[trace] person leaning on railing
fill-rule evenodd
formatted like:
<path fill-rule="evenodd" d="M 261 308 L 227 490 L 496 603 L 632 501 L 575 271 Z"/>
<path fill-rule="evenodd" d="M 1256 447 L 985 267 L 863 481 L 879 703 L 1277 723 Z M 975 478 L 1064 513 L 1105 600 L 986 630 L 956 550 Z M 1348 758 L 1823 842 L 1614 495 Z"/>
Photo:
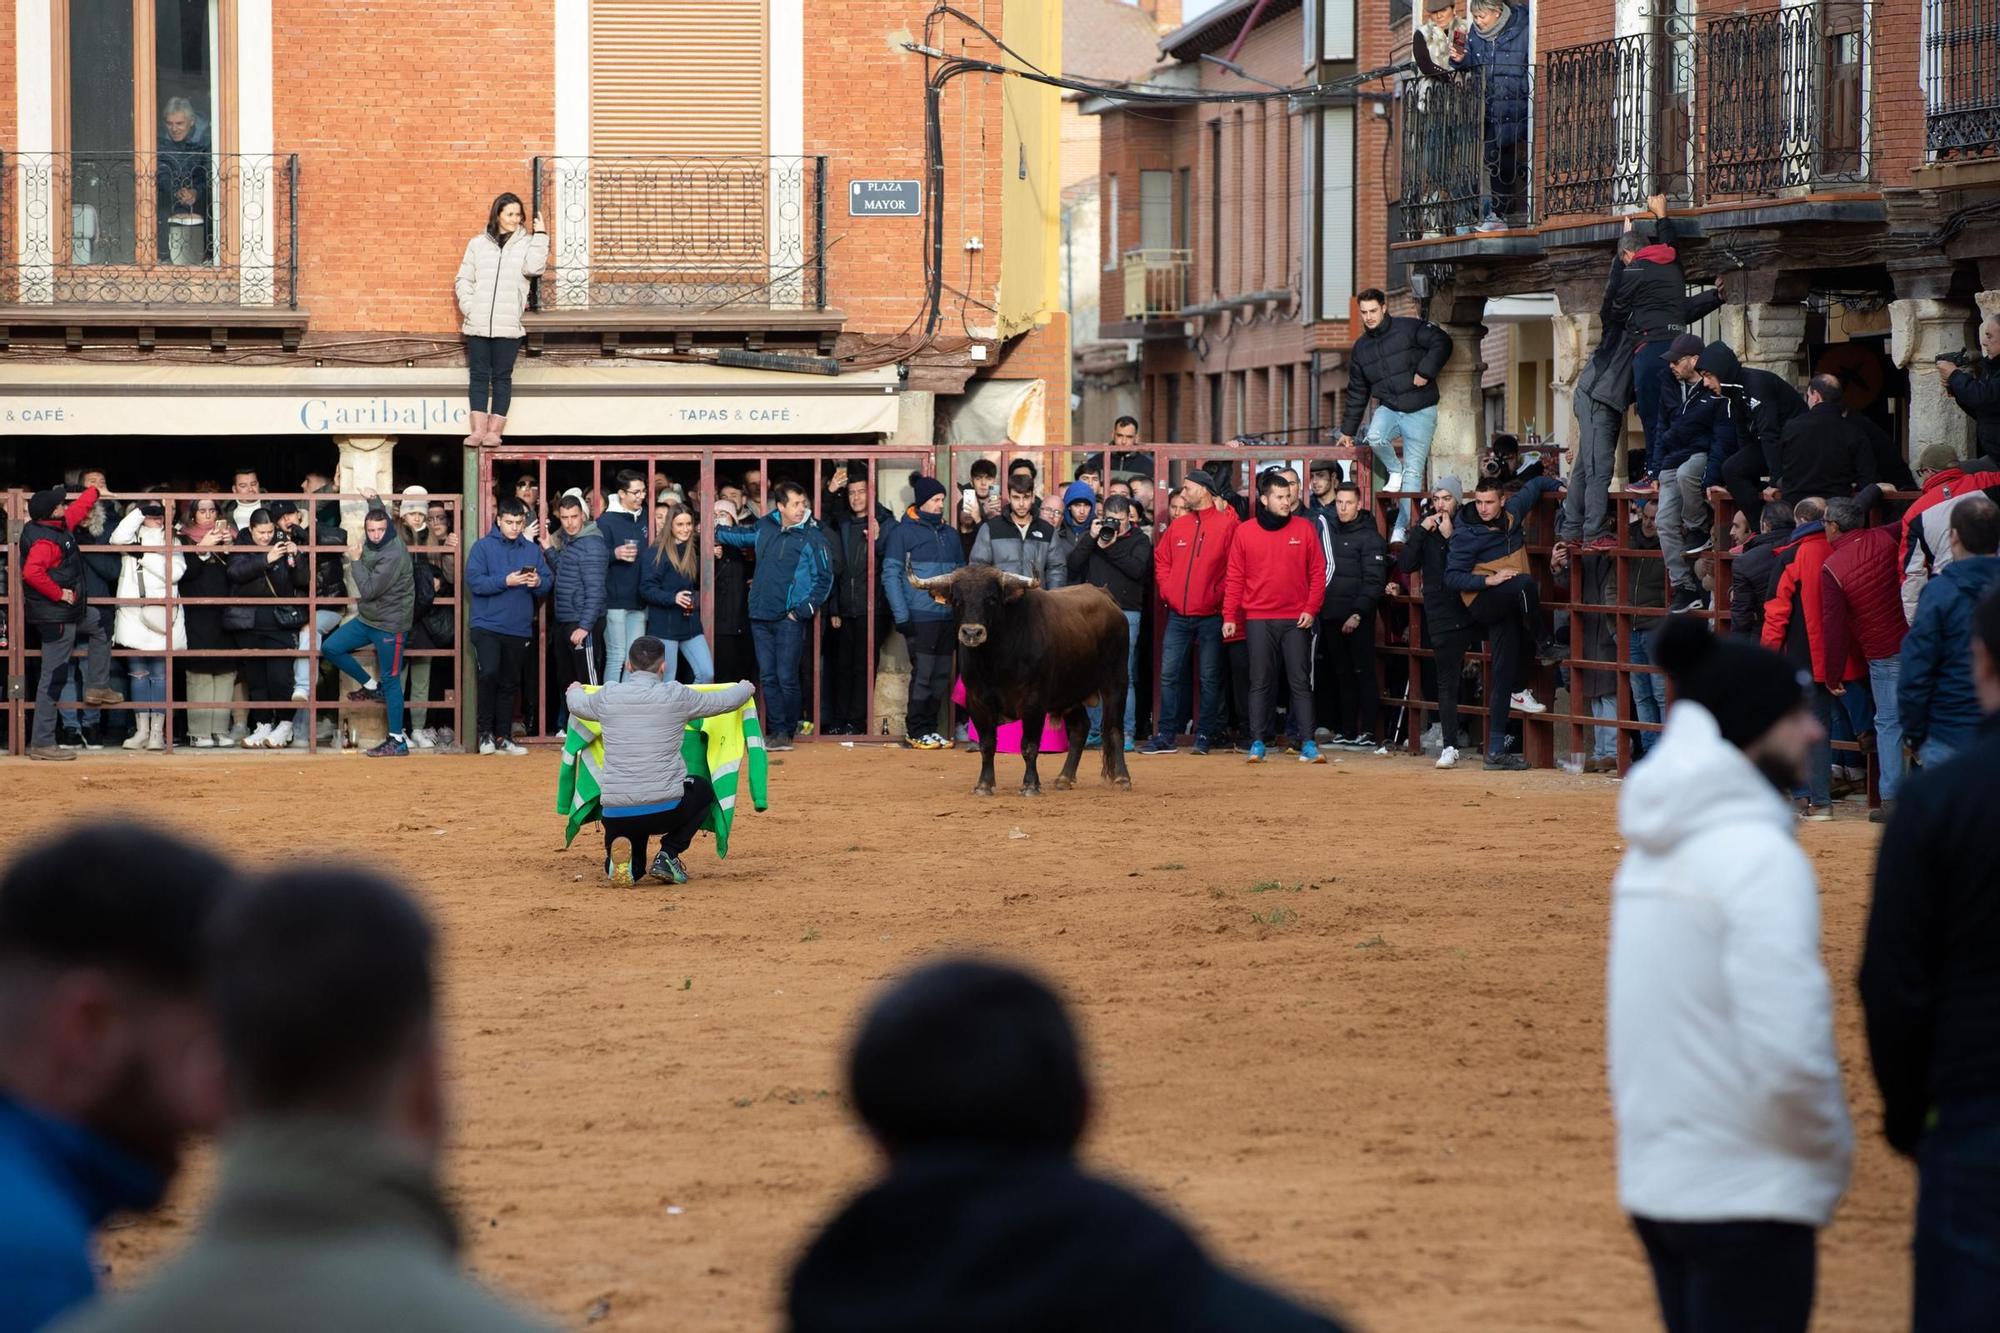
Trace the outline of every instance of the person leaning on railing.
<path fill-rule="evenodd" d="M 167 651 L 182 652 L 188 647 L 182 607 L 175 605 L 170 614 L 164 600 L 183 577 L 187 566 L 183 555 L 153 553 L 124 556 L 116 594 L 121 601 L 145 599 L 145 604 L 118 605 L 114 617 L 113 639 L 117 646 L 145 654 L 125 659 L 130 699 L 135 703 L 160 703 L 167 698 Z M 164 503 L 149 498 L 132 507 L 108 537 L 111 545 L 161 547 L 168 541 Z M 163 750 L 169 717 L 163 709 L 135 711 L 135 729 L 122 747 L 129 750 Z"/>
<path fill-rule="evenodd" d="M 296 650 L 298 629 L 304 624 L 304 607 L 282 600 L 303 591 L 299 582 L 306 576 L 289 534 L 281 534 L 269 510 L 260 508 L 252 512 L 246 532 L 247 539 L 229 559 L 227 573 L 232 595 L 245 600 L 241 605 L 225 609 L 224 626 L 232 632 L 236 647 L 270 655 L 236 659 L 251 703 L 273 705 L 289 699 L 293 665 L 287 650 Z M 292 726 L 288 710 L 268 707 L 251 709 L 252 733 L 242 742 L 245 748 L 284 748 L 292 742 Z"/>
<path fill-rule="evenodd" d="M 1407 540 L 1396 557 L 1399 571 L 1421 573 L 1424 638 L 1434 665 L 1440 739 L 1439 768 L 1453 768 L 1458 760 L 1459 721 L 1457 712 L 1465 656 L 1482 636 L 1462 597 L 1447 586 L 1447 567 L 1455 517 L 1463 499 L 1462 484 L 1455 475 L 1445 475 L 1434 484 L 1418 522 L 1408 530 Z"/>
<path fill-rule="evenodd" d="M 72 760 L 75 755 L 57 746 L 58 699 L 69 672 L 69 661 L 80 638 L 86 645 L 82 700 L 85 706 L 120 703 L 123 697 L 109 688 L 111 638 L 97 608 L 90 606 L 83 559 L 75 534 L 99 499 L 95 486 L 65 506 L 65 489 L 59 485 L 34 494 L 29 501 L 29 522 L 23 525 L 18 543 L 21 555 L 24 619 L 37 629 L 42 654 L 29 757 L 44 760 Z"/>
<path fill-rule="evenodd" d="M 236 648 L 234 636 L 223 624 L 224 605 L 189 605 L 183 608 L 187 647 L 193 655 L 185 662 L 188 697 L 185 731 L 194 748 L 232 747 L 235 743 L 231 736 L 231 706 L 238 676 L 237 659 L 200 657 L 201 653 Z M 182 545 L 197 548 L 185 554 L 186 570 L 179 584 L 180 596 L 190 599 L 226 598 L 234 594 L 227 575 L 228 553 L 237 533 L 222 516 L 220 496 L 200 496 L 189 505 L 177 539 Z"/>
<path fill-rule="evenodd" d="M 1533 478 L 1511 498 L 1504 499 L 1501 481 L 1488 475 L 1477 484 L 1472 514 L 1462 514 L 1455 528 L 1447 566 L 1447 586 L 1461 596 L 1473 620 L 1486 628 L 1492 640 L 1492 670 L 1489 693 L 1489 722 L 1484 766 L 1489 769 L 1526 769 L 1525 757 L 1503 751 L 1511 710 L 1542 714 L 1548 707 L 1536 699 L 1526 682 L 1530 652 L 1549 662 L 1561 660 L 1563 649 L 1540 636 L 1541 612 L 1538 589 L 1528 570 L 1525 521 L 1544 495 L 1561 489 L 1561 481 L 1545 476 Z"/>

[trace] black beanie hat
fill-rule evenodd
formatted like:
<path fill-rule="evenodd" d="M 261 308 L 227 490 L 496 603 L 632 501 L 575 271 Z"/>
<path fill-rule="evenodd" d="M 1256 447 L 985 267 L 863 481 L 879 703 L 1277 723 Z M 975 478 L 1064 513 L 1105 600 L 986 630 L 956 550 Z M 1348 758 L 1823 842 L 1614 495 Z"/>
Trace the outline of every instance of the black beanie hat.
<path fill-rule="evenodd" d="M 934 476 L 918 475 L 912 482 L 915 504 L 919 509 L 932 498 L 944 496 L 946 492 L 946 486 Z"/>
<path fill-rule="evenodd" d="M 30 518 L 37 521 L 47 520 L 63 508 L 67 493 L 63 487 L 57 486 L 34 493 L 29 499 L 28 510 Z"/>
<path fill-rule="evenodd" d="M 1715 637 L 1699 618 L 1671 615 L 1655 635 L 1651 657 L 1669 674 L 1677 696 L 1698 703 L 1715 717 L 1722 736 L 1740 749 L 1750 745 L 1790 712 L 1807 706 L 1810 679 L 1780 655 L 1740 640 Z"/>

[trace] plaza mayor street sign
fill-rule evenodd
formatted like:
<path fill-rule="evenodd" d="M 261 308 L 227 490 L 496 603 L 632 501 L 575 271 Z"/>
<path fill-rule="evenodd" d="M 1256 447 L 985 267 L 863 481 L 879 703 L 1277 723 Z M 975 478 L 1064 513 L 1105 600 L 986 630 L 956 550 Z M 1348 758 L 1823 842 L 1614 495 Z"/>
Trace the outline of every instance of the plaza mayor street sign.
<path fill-rule="evenodd" d="M 850 182 L 848 197 L 850 216 L 882 216 L 915 217 L 921 215 L 921 182 L 915 179 L 855 180 Z"/>

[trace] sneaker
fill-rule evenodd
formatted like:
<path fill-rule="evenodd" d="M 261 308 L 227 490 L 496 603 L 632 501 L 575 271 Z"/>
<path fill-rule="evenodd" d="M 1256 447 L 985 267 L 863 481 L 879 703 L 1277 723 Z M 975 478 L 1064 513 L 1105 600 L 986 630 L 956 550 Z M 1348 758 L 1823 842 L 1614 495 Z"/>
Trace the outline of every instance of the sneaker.
<path fill-rule="evenodd" d="M 1889 822 L 1893 818 L 1897 801 L 1893 798 L 1881 800 L 1877 808 L 1871 810 L 1868 817 L 1870 822 L 1880 824 Z"/>
<path fill-rule="evenodd" d="M 1531 767 L 1524 757 L 1518 754 L 1506 754 L 1496 755 L 1488 754 L 1484 761 L 1483 769 L 1487 771 L 1526 771 Z"/>
<path fill-rule="evenodd" d="M 351 691 L 346 695 L 347 701 L 354 703 L 380 703 L 383 699 L 382 691 L 379 687 L 373 688 L 362 687 Z"/>
<path fill-rule="evenodd" d="M 190 741 L 192 748 L 215 748 L 217 742 L 213 735 L 197 735 Z"/>
<path fill-rule="evenodd" d="M 687 884 L 689 876 L 680 858 L 662 848 L 656 854 L 651 864 L 650 872 L 653 877 L 663 882 L 678 885 Z"/>
<path fill-rule="evenodd" d="M 1329 743 L 1332 747 L 1346 749 L 1352 748 L 1355 740 L 1343 733 L 1335 732 Z"/>
<path fill-rule="evenodd" d="M 1093 750 L 1101 747 L 1103 738 L 1101 732 L 1092 731 L 1087 734 L 1085 746 L 1086 750 Z"/>
<path fill-rule="evenodd" d="M 238 739 L 229 733 L 217 733 L 212 736 L 213 745 L 218 748 L 235 748 L 239 743 Z"/>
<path fill-rule="evenodd" d="M 1326 759 L 1316 743 L 1312 741 L 1306 741 L 1301 747 L 1299 757 L 1301 762 L 1309 764 L 1326 764 Z"/>
<path fill-rule="evenodd" d="M 304 703 L 309 701 L 310 695 L 308 689 L 295 687 L 291 692 L 291 701 L 297 703 Z"/>
<path fill-rule="evenodd" d="M 378 745 L 364 752 L 369 757 L 406 757 L 409 752 L 408 745 L 404 739 L 392 735 L 387 737 Z"/>
<path fill-rule="evenodd" d="M 434 744 L 440 748 L 454 744 L 456 739 L 453 730 L 449 727 L 438 727 L 432 729 Z"/>
<path fill-rule="evenodd" d="M 1834 819 L 1832 807 L 1828 805 L 1809 805 L 1800 817 L 1806 822 L 1830 822 Z"/>
<path fill-rule="evenodd" d="M 1199 737 L 1194 741 L 1191 752 L 1194 756 L 1208 756 L 1211 752 L 1211 743 L 1206 737 Z M 1156 753 L 1171 753 L 1171 749 L 1164 751 L 1156 751 Z"/>
<path fill-rule="evenodd" d="M 1401 546 L 1407 543 L 1407 525 L 1399 519 L 1393 527 L 1388 542 L 1389 546 Z"/>
<path fill-rule="evenodd" d="M 630 840 L 621 837 L 613 840 L 607 862 L 607 877 L 614 887 L 631 887 L 634 881 Z"/>
<path fill-rule="evenodd" d="M 1359 750 L 1373 750 L 1377 748 L 1378 743 L 1371 732 L 1363 732 L 1354 737 L 1349 743 L 1352 748 Z"/>
<path fill-rule="evenodd" d="M 411 732 L 409 738 L 416 748 L 423 749 L 431 749 L 436 747 L 437 741 L 429 728 L 418 728 Z"/>
<path fill-rule="evenodd" d="M 477 752 L 481 755 L 491 755 L 497 752 L 494 739 L 489 735 L 482 735 L 478 740 Z"/>
<path fill-rule="evenodd" d="M 1544 639 L 1537 644 L 1537 657 L 1542 664 L 1553 665 L 1568 659 L 1569 654 L 1567 646 L 1554 639 Z"/>
<path fill-rule="evenodd" d="M 1251 742 L 1248 753 L 1248 761 L 1252 763 L 1261 763 L 1266 761 L 1266 747 L 1262 740 Z"/>
<path fill-rule="evenodd" d="M 1439 769 L 1451 769 L 1457 765 L 1459 758 L 1459 752 L 1457 748 L 1452 746 L 1445 746 L 1440 753 L 1435 767 Z"/>
<path fill-rule="evenodd" d="M 899 740 L 901 748 L 913 750 L 920 750 L 928 748 L 922 737 L 913 737 L 906 735 Z M 766 749 L 770 748 L 768 741 Z"/>
<path fill-rule="evenodd" d="M 1402 475 L 1400 471 L 1393 471 L 1388 474 L 1385 480 L 1383 491 L 1393 493 L 1400 492 L 1402 488 Z"/>
<path fill-rule="evenodd" d="M 242 747 L 258 749 L 269 748 L 273 732 L 270 724 L 263 723 L 257 725 L 250 735 L 245 738 L 242 743 Z"/>
<path fill-rule="evenodd" d="M 1689 583 L 1675 583 L 1670 609 L 1675 614 L 1704 609 L 1706 605 L 1706 598 L 1699 586 Z"/>
<path fill-rule="evenodd" d="M 510 737 L 498 743 L 497 748 L 499 753 L 514 756 L 525 756 L 530 752 Z"/>
<path fill-rule="evenodd" d="M 273 728 L 271 736 L 267 744 L 267 748 L 277 749 L 288 748 L 293 744 L 293 730 L 291 722 L 282 722 Z"/>
<path fill-rule="evenodd" d="M 1508 230 L 1508 223 L 1496 213 L 1489 213 L 1476 225 L 1475 230 L 1481 233 L 1490 233 Z"/>
<path fill-rule="evenodd" d="M 795 747 L 790 736 L 780 734 L 765 737 L 765 748 L 768 753 L 790 751 Z M 932 749 L 941 748 L 941 744 L 935 743 L 939 739 L 934 736 L 926 736 L 922 742 L 920 748 Z"/>
<path fill-rule="evenodd" d="M 1443 745 L 1443 737 L 1441 729 L 1441 723 L 1434 722 L 1421 733 L 1420 743 L 1426 751 Z"/>
<path fill-rule="evenodd" d="M 1713 537 L 1708 531 L 1689 528 L 1686 532 L 1686 543 L 1683 553 L 1690 558 L 1709 552 L 1713 547 Z"/>
<path fill-rule="evenodd" d="M 1128 736 L 1123 739 L 1123 752 L 1128 754 L 1136 752 L 1136 747 L 1134 741 Z"/>
<path fill-rule="evenodd" d="M 1511 707 L 1514 711 L 1527 714 L 1540 714 L 1547 712 L 1547 706 L 1537 700 L 1530 690 L 1523 690 L 1510 696 Z"/>

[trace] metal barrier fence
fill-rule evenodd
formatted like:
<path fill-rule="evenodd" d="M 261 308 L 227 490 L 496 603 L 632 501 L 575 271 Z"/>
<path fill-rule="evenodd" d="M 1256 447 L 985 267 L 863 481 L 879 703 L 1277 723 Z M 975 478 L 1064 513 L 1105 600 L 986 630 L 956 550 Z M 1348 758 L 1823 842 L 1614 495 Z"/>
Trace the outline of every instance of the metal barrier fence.
<path fill-rule="evenodd" d="M 317 752 L 320 717 L 333 712 L 383 713 L 385 705 L 346 701 L 347 684 L 337 671 L 332 698 L 322 698 L 322 632 L 318 628 L 323 613 L 347 620 L 356 602 L 349 579 L 340 595 L 320 596 L 316 572 L 319 559 L 348 559 L 361 548 L 364 494 L 259 494 L 257 506 L 288 500 L 306 512 L 305 532 L 313 536 L 313 506 L 337 504 L 344 508 L 346 545 L 300 543 L 293 558 L 306 566 L 304 593 L 284 596 L 183 596 L 180 588 L 191 568 L 165 580 L 161 595 L 89 597 L 113 642 L 111 683 L 125 699 L 117 704 L 83 705 L 81 644 L 67 669 L 75 699 L 56 704 L 63 714 L 165 712 L 170 725 L 162 727 L 163 749 L 172 750 L 189 711 L 306 713 L 305 749 Z M 158 558 L 170 572 L 173 561 L 217 561 L 225 550 L 241 555 L 252 540 L 236 531 L 232 511 L 245 502 L 227 493 L 147 492 L 103 498 L 116 507 L 97 536 L 109 537 L 132 505 L 159 501 L 167 510 L 167 539 L 160 544 L 79 542 L 82 556 L 117 559 L 121 580 L 129 567 L 141 579 L 142 560 Z M 37 635 L 26 622 L 19 532 L 28 515 L 29 491 L 0 492 L 6 527 L 4 590 L 5 634 L 0 653 L 5 665 L 6 753 L 19 756 L 29 747 L 31 712 L 42 654 Z M 448 645 L 403 649 L 409 667 L 422 662 L 449 672 L 442 700 L 406 699 L 406 709 L 451 714 L 455 735 L 462 737 L 459 662 L 462 631 L 460 496 L 431 494 L 424 503 L 444 507 L 450 538 L 410 544 L 410 528 L 401 528 L 412 556 L 424 558 L 442 576 L 433 606 L 448 609 L 453 628 Z M 299 645 L 286 648 L 207 647 L 175 646 L 173 628 L 189 608 L 264 607 L 278 605 L 304 609 L 305 625 L 293 633 Z M 307 699 L 189 701 L 181 677 L 197 663 L 217 664 L 209 676 L 234 675 L 233 662 L 302 661 L 307 665 Z M 166 628 L 160 651 L 117 643 L 120 608 L 158 609 Z M 164 699 L 134 702 L 120 677 L 119 663 L 135 658 L 163 662 Z M 183 541 L 183 527 L 201 501 L 212 501 L 231 539 L 211 545 Z M 403 524 L 398 496 L 382 498 L 394 524 Z"/>

